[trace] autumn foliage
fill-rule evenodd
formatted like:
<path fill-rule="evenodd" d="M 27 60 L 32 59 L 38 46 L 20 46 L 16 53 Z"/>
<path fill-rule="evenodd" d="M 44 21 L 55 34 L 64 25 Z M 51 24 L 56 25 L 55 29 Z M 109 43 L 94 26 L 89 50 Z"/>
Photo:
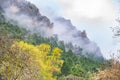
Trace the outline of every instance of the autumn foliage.
<path fill-rule="evenodd" d="M 2 76 L 8 80 L 41 80 L 39 79 L 44 80 L 54 80 L 57 78 L 52 74 L 55 73 L 60 73 L 63 62 L 64 61 L 60 59 L 60 54 L 62 51 L 62 50 L 58 48 L 54 48 L 51 52 L 51 48 L 50 45 L 46 44 L 42 44 L 34 46 L 34 45 L 29 44 L 22 41 L 17 42 L 16 40 L 11 46 L 10 48 L 5 50 L 4 52 L 3 50 L 4 55 L 0 57 L 4 59 L 0 59 L 1 61 L 0 71 L 1 71 L 0 73 L 2 73 Z M 6 44 L 1 44 L 5 46 L 3 47 L 6 47 Z"/>
<path fill-rule="evenodd" d="M 5 22 L 3 18 L 1 22 L 0 20 L 0 80 L 120 80 L 120 64 L 119 60 L 114 59 L 110 60 L 106 60 L 98 59 L 98 61 L 96 61 L 92 59 L 89 57 L 85 57 L 84 55 L 80 55 L 80 56 L 74 53 L 71 49 L 69 50 L 66 49 L 66 45 L 64 41 L 60 41 L 55 37 L 47 38 L 43 36 L 37 34 L 31 33 L 25 29 L 14 25 L 9 22 L 6 21 Z M 68 45 L 67 46 L 70 47 L 71 47 L 72 44 Z M 83 49 L 81 48 L 80 50 L 82 51 Z"/>
<path fill-rule="evenodd" d="M 107 66 L 103 66 L 106 68 L 104 70 L 100 71 L 99 72 L 95 74 L 95 80 L 120 80 L 120 62 L 118 60 L 120 59 L 115 60 L 117 59 L 113 59 L 109 61 L 111 62 L 110 66 L 105 67 Z"/>

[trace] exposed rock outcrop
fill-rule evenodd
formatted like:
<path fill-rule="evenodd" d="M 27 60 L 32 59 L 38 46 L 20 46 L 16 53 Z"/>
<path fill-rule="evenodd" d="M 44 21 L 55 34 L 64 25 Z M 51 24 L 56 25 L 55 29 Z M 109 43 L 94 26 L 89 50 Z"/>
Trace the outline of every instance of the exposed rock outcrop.
<path fill-rule="evenodd" d="M 89 40 L 89 38 L 87 36 L 86 31 L 82 31 L 78 30 L 77 29 L 71 22 L 72 21 L 62 18 L 59 17 L 53 20 L 54 24 L 50 21 L 50 19 L 45 16 L 44 16 L 40 13 L 40 9 L 39 9 L 33 4 L 24 0 L 0 0 L 0 5 L 4 12 L 4 14 L 9 21 L 13 20 L 17 22 L 17 24 L 18 24 L 34 33 L 36 33 L 43 36 L 44 37 L 50 37 L 55 35 L 53 34 L 57 34 L 59 40 L 63 40 L 66 44 L 71 43 L 74 45 L 70 48 L 67 46 L 68 49 L 72 49 L 77 55 L 86 55 L 86 53 L 93 54 L 97 56 L 102 56 L 100 49 L 95 42 Z"/>

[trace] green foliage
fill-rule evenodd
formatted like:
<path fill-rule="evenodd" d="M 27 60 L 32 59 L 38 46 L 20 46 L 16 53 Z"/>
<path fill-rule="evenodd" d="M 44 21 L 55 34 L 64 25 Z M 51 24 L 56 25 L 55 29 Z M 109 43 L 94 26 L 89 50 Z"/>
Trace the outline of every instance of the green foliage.
<path fill-rule="evenodd" d="M 29 79 L 27 78 L 30 76 L 29 80 L 39 80 L 40 78 L 44 80 L 48 80 L 48 79 L 52 80 L 56 79 L 61 80 L 92 80 L 93 75 L 91 74 L 98 71 L 100 67 L 101 63 L 96 61 L 91 58 L 87 58 L 83 56 L 79 56 L 77 55 L 71 50 L 66 51 L 66 46 L 70 48 L 68 49 L 71 49 L 72 45 L 71 43 L 66 45 L 64 42 L 65 41 L 58 41 L 58 40 L 57 36 L 49 38 L 44 38 L 46 37 L 33 33 L 35 34 L 31 34 L 29 30 L 28 32 L 27 30 L 16 25 L 14 25 L 9 22 L 7 22 L 2 14 L 0 14 L 0 41 L 1 39 L 0 48 L 0 79 L 1 77 L 8 78 L 4 80 L 16 80 L 13 78 L 20 78 L 21 76 L 25 78 L 23 80 Z M 15 47 L 11 49 L 10 46 L 14 44 L 12 43 L 17 40 L 18 41 L 22 41 L 24 42 L 17 43 L 16 47 Z M 27 75 L 26 71 L 28 72 L 29 76 Z M 19 72 L 16 74 L 12 72 L 14 72 Z M 82 52 L 82 48 L 80 48 L 81 50 Z M 90 55 L 88 56 L 92 56 L 94 55 Z M 9 41 L 13 40 L 12 41 L 12 42 Z M 23 45 L 22 46 L 22 47 L 19 46 Z M 38 44 L 43 44 L 41 45 Z M 24 74 L 21 73 L 23 72 Z M 62 52 L 61 50 L 62 48 Z"/>
<path fill-rule="evenodd" d="M 81 77 L 85 75 L 85 71 L 83 69 L 80 64 L 78 64 L 74 65 L 71 69 L 71 74 L 78 76 L 82 76 Z"/>
<path fill-rule="evenodd" d="M 96 72 L 98 71 L 98 67 L 99 68 L 101 63 L 100 63 L 89 58 L 87 58 L 83 56 L 77 56 L 74 52 L 73 54 L 72 50 L 67 51 L 69 52 L 64 52 L 64 55 L 63 53 L 62 57 L 64 60 L 63 66 L 61 70 L 62 71 L 62 75 L 68 76 L 68 75 L 72 74 L 72 75 L 80 77 L 86 79 L 84 80 L 89 80 L 90 77 L 91 79 L 91 73 Z"/>
<path fill-rule="evenodd" d="M 6 37 L 16 39 L 24 39 L 27 32 L 25 29 L 21 28 L 19 28 L 19 27 L 14 25 L 9 22 L 0 22 L 0 33 L 2 34 L 0 34 L 2 37 Z"/>
<path fill-rule="evenodd" d="M 64 60 L 63 66 L 61 70 L 62 72 L 62 74 L 67 75 L 71 74 L 70 73 L 70 71 L 73 65 L 73 62 L 71 58 L 66 58 L 68 59 Z"/>

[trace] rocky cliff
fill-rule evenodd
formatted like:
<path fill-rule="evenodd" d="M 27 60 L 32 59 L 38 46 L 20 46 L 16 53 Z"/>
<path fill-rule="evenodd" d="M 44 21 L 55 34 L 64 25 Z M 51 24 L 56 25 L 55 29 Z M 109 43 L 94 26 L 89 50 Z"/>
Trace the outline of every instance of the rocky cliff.
<path fill-rule="evenodd" d="M 2 9 L 0 10 L 3 10 L 4 14 L 7 19 L 15 24 L 17 24 L 29 30 L 33 33 L 36 33 L 43 36 L 44 37 L 50 37 L 54 35 L 55 34 L 57 35 L 59 40 L 63 40 L 66 44 L 72 43 L 72 47 L 68 47 L 67 45 L 66 49 L 71 49 L 78 55 L 86 55 L 93 54 L 97 56 L 102 56 L 100 49 L 95 42 L 89 40 L 89 38 L 87 36 L 86 31 L 81 31 L 76 29 L 76 27 L 72 25 L 71 21 L 64 18 L 60 17 L 55 18 L 53 22 L 49 21 L 51 20 L 45 16 L 44 16 L 40 13 L 40 9 L 39 9 L 33 4 L 24 0 L 0 0 L 0 5 Z"/>

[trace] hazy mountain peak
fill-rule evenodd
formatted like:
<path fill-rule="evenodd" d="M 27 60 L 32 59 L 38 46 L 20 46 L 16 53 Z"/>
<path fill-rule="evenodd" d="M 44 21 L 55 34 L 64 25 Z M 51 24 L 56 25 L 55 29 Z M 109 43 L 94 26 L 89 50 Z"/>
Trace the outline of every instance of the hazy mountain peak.
<path fill-rule="evenodd" d="M 50 37 L 55 35 L 53 34 L 57 34 L 59 40 L 63 40 L 67 45 L 67 43 L 71 43 L 73 44 L 73 48 L 71 48 L 75 53 L 79 55 L 83 54 L 84 56 L 84 54 L 89 52 L 91 54 L 95 54 L 97 56 L 102 56 L 101 52 L 99 48 L 96 44 L 96 43 L 89 40 L 89 38 L 88 38 L 85 30 L 83 31 L 77 30 L 77 29 L 71 22 L 71 20 L 68 20 L 62 17 L 56 17 L 53 22 L 53 24 L 50 20 L 50 19 L 45 16 L 41 15 L 40 10 L 41 9 L 39 9 L 33 4 L 24 0 L 0 0 L 0 4 L 3 9 L 5 13 L 4 13 L 7 19 L 9 20 L 13 20 L 15 21 L 20 25 L 25 28 L 29 30 L 33 33 L 36 33 L 45 37 Z M 82 51 L 78 49 L 83 48 L 82 52 L 79 51 Z"/>

